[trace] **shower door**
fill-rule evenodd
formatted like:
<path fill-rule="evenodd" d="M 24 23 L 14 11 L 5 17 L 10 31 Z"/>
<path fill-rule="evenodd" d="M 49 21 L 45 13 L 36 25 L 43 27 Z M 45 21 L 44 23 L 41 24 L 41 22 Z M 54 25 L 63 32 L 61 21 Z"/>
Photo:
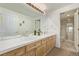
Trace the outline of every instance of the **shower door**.
<path fill-rule="evenodd" d="M 79 24 L 79 14 L 78 16 L 79 11 L 78 8 L 74 14 L 74 37 L 75 43 L 74 41 L 75 45 L 76 51 L 79 52 L 79 30 L 78 32 Z"/>
<path fill-rule="evenodd" d="M 74 38 L 73 35 L 74 37 L 73 33 L 74 29 L 73 31 L 73 23 L 67 23 L 66 26 L 66 36 L 68 41 L 74 41 Z"/>

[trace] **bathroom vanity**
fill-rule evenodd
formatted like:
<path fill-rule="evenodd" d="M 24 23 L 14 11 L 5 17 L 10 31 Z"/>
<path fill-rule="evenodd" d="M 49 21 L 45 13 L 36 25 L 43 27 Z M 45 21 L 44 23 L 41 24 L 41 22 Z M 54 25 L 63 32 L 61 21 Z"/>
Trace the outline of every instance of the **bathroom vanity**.
<path fill-rule="evenodd" d="M 54 34 L 53 35 L 39 36 L 39 37 L 35 37 L 35 38 L 31 39 L 30 38 L 24 39 L 24 38 L 23 39 L 18 39 L 18 40 L 22 40 L 22 41 L 20 41 L 19 42 L 17 41 L 17 42 L 14 42 L 15 45 L 14 46 L 13 45 L 11 46 L 12 43 L 10 43 L 10 45 L 4 44 L 7 45 L 6 47 L 4 45 L 2 47 L 0 46 L 0 54 L 1 56 L 44 56 L 44 55 L 47 55 L 47 53 L 49 53 L 49 51 L 51 51 L 51 49 L 53 49 L 55 47 L 55 43 L 56 43 L 56 35 Z M 0 43 L 1 45 L 2 43 Z M 10 46 L 8 47 L 8 46 Z M 35 38 L 36 38 L 36 39 Z M 17 39 L 16 40 L 17 40 Z M 7 40 L 6 40 L 7 41 Z M 9 42 L 8 43 L 9 43 Z M 17 44 L 16 44 L 17 43 Z M 1 49 L 2 48 L 2 49 Z"/>

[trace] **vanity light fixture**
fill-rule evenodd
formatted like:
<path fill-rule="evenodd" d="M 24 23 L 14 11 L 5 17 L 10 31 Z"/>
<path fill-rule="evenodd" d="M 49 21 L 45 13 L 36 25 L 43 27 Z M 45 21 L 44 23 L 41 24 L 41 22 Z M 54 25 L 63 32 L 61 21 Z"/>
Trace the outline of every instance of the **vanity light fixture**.
<path fill-rule="evenodd" d="M 36 10 L 44 14 L 44 10 L 43 12 L 42 10 L 31 3 L 25 3 L 27 4 Z"/>

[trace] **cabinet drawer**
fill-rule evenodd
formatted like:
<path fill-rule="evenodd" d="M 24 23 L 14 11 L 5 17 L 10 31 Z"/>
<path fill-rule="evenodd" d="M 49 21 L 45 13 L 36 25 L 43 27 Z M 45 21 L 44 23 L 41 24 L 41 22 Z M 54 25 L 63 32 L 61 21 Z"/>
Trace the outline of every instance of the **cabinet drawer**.
<path fill-rule="evenodd" d="M 49 37 L 48 36 L 46 41 L 48 41 L 52 38 Z"/>
<path fill-rule="evenodd" d="M 42 44 L 45 44 L 46 43 L 46 39 L 43 39 L 42 42 Z"/>
<path fill-rule="evenodd" d="M 15 50 L 8 52 L 1 55 L 2 56 L 15 56 Z"/>
<path fill-rule="evenodd" d="M 25 53 L 25 47 L 21 47 L 21 48 L 16 49 L 16 56 L 21 56 L 25 55 L 26 51 Z"/>
<path fill-rule="evenodd" d="M 27 56 L 35 56 L 36 54 L 36 49 L 31 49 L 31 50 L 27 52 Z"/>
<path fill-rule="evenodd" d="M 52 36 L 48 38 L 50 39 L 49 40 L 53 39 L 53 36 Z"/>
<path fill-rule="evenodd" d="M 36 46 L 40 46 L 41 44 L 41 40 L 34 43 L 36 43 Z"/>
<path fill-rule="evenodd" d="M 26 47 L 27 51 L 31 50 L 32 48 L 36 46 L 36 45 L 35 41 L 34 43 L 28 44 Z"/>

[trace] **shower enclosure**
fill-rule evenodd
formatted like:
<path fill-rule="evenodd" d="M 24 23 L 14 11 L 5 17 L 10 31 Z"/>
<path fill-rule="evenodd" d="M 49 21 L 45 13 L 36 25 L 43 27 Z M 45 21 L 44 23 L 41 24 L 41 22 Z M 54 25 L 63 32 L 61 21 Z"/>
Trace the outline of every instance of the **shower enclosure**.
<path fill-rule="evenodd" d="M 61 41 L 61 48 L 70 50 L 75 51 L 76 50 L 75 47 L 74 32 L 74 13 L 76 12 L 76 8 L 75 10 L 71 10 L 66 12 L 61 13 L 60 16 L 60 27 L 61 27 L 60 31 L 61 29 L 60 33 L 61 31 L 60 35 L 61 39 L 60 37 Z"/>

